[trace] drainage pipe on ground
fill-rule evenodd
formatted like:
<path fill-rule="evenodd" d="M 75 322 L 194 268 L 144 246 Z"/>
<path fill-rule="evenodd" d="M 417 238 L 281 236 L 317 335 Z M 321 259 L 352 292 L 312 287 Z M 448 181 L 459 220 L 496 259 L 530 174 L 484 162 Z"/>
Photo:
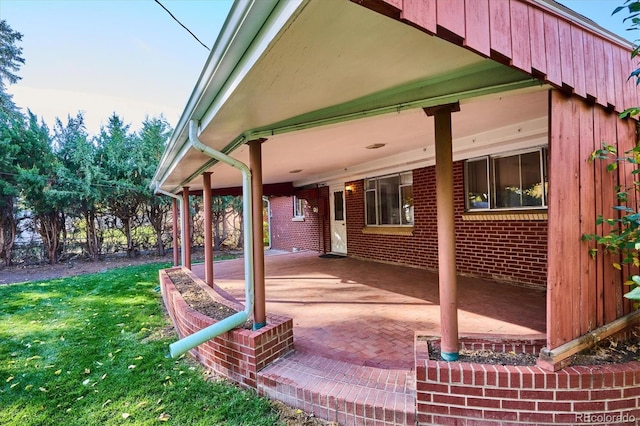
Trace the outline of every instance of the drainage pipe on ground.
<path fill-rule="evenodd" d="M 245 309 L 227 318 L 186 337 L 170 345 L 170 354 L 174 359 L 197 346 L 245 323 L 252 313 L 254 304 L 253 237 L 253 223 L 251 211 L 251 199 L 252 194 L 251 183 L 251 171 L 247 165 L 207 146 L 198 139 L 198 126 L 196 120 L 191 120 L 189 124 L 189 142 L 192 147 L 216 160 L 229 165 L 237 169 L 242 173 L 243 203 L 244 260 L 245 276 Z"/>

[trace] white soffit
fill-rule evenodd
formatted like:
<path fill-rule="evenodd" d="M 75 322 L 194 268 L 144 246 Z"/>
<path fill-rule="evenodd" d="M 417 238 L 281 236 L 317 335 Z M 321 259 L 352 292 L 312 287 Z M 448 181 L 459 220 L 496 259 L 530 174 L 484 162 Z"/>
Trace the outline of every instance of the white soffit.
<path fill-rule="evenodd" d="M 297 186 L 322 183 L 335 180 L 347 180 L 418 168 L 434 164 L 434 135 L 433 118 L 429 117 L 419 108 L 395 114 L 389 114 L 278 135 L 269 139 L 262 145 L 263 167 L 263 180 L 266 184 L 292 181 Z M 461 103 L 461 111 L 452 114 L 454 156 L 456 160 L 541 145 L 547 143 L 548 124 L 547 101 L 549 92 L 540 89 L 536 92 L 494 95 Z M 240 173 L 226 165 L 218 164 L 211 168 L 214 187 L 230 187 L 240 185 Z M 248 163 L 248 146 L 244 145 L 232 153 L 232 157 Z M 375 143 L 385 144 L 384 148 L 369 150 L 364 148 Z M 294 174 L 288 173 L 294 170 L 303 170 Z M 194 181 L 194 188 L 200 184 Z"/>
<path fill-rule="evenodd" d="M 232 93 L 226 92 L 224 104 L 215 106 L 215 115 L 203 114 L 201 141 L 215 149 L 223 151 L 235 140 L 252 129 L 267 128 L 275 123 L 356 100 L 384 91 L 422 82 L 436 81 L 460 71 L 490 65 L 504 68 L 471 52 L 345 0 L 318 0 L 305 3 L 300 12 L 285 27 L 241 81 L 228 82 L 234 89 Z M 424 145 L 433 126 L 420 108 L 412 111 L 390 114 L 271 136 L 263 146 L 264 183 L 309 182 L 328 172 L 375 160 L 383 156 L 397 155 Z M 167 177 L 162 186 L 165 190 L 174 190 L 195 175 L 189 186 L 195 188 L 202 187 L 197 174 L 210 159 L 191 148 L 182 158 L 179 164 Z M 474 123 L 502 126 L 516 115 L 531 117 L 528 105 L 511 106 L 497 116 L 486 118 L 484 112 L 464 114 L 465 122 L 456 131 L 469 132 Z M 212 166 L 214 188 L 239 185 L 239 174 L 223 165 Z M 453 91 L 470 79 L 460 78 L 458 82 L 447 81 L 436 87 Z M 243 161 L 248 161 L 246 146 L 242 146 L 229 154 Z M 379 150 L 366 150 L 362 148 L 378 141 L 388 145 Z M 406 91 L 395 93 L 394 102 L 412 94 Z M 302 173 L 293 175 L 287 172 L 302 168 Z M 414 86 L 426 92 L 422 83 Z"/>

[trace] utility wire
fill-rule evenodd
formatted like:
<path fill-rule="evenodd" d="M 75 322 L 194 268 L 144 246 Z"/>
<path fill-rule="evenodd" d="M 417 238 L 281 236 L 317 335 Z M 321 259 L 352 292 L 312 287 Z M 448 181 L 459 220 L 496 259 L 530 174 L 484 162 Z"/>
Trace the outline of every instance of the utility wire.
<path fill-rule="evenodd" d="M 198 39 L 198 37 L 183 24 L 173 15 L 171 11 L 170 11 L 158 0 L 154 0 L 157 4 L 161 6 L 166 12 L 192 36 L 204 47 L 208 50 L 210 51 L 210 48 L 205 45 L 202 41 Z"/>

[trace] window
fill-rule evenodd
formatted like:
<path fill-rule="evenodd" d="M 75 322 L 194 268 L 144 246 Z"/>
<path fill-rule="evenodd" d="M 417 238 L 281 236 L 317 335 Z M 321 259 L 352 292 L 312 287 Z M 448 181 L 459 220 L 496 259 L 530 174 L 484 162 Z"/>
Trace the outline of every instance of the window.
<path fill-rule="evenodd" d="M 546 174 L 547 148 L 543 147 L 534 150 L 484 157 L 465 161 L 465 180 L 468 210 L 536 208 L 542 208 L 547 206 L 547 198 L 548 182 Z"/>
<path fill-rule="evenodd" d="M 304 218 L 304 199 L 299 198 L 295 196 L 293 198 L 293 217 L 296 218 L 300 218 L 300 219 Z"/>
<path fill-rule="evenodd" d="M 336 191 L 333 193 L 334 197 L 334 220 L 339 221 L 344 221 L 344 202 L 343 191 Z"/>
<path fill-rule="evenodd" d="M 380 177 L 365 180 L 365 207 L 366 225 L 370 226 L 381 225 L 413 225 L 413 206 L 412 183 L 412 172 L 405 172 L 407 173 L 396 174 Z"/>

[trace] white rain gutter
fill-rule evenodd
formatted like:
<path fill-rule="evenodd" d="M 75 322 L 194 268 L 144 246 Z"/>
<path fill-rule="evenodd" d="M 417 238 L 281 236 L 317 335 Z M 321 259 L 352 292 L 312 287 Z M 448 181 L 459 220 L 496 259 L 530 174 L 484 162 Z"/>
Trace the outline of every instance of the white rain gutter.
<path fill-rule="evenodd" d="M 185 234 L 186 232 L 185 227 L 185 223 L 182 219 L 184 216 L 184 210 L 182 201 L 183 197 L 161 189 L 158 182 L 155 182 L 155 186 L 154 193 L 168 196 L 174 199 L 178 200 L 178 202 L 180 213 L 180 235 L 181 241 L 185 242 Z M 186 264 L 186 250 L 183 248 L 181 251 L 181 264 L 184 265 Z M 177 243 L 177 241 L 173 241 L 174 247 Z"/>
<path fill-rule="evenodd" d="M 174 358 L 179 356 L 199 345 L 245 323 L 252 313 L 254 302 L 254 273 L 253 234 L 253 220 L 251 210 L 252 189 L 251 184 L 251 171 L 247 165 L 207 146 L 198 139 L 198 126 L 196 120 L 190 120 L 189 125 L 189 145 L 199 151 L 218 161 L 240 170 L 243 178 L 243 218 L 244 246 L 245 288 L 245 309 L 227 318 L 186 337 L 170 345 L 170 355 Z"/>

